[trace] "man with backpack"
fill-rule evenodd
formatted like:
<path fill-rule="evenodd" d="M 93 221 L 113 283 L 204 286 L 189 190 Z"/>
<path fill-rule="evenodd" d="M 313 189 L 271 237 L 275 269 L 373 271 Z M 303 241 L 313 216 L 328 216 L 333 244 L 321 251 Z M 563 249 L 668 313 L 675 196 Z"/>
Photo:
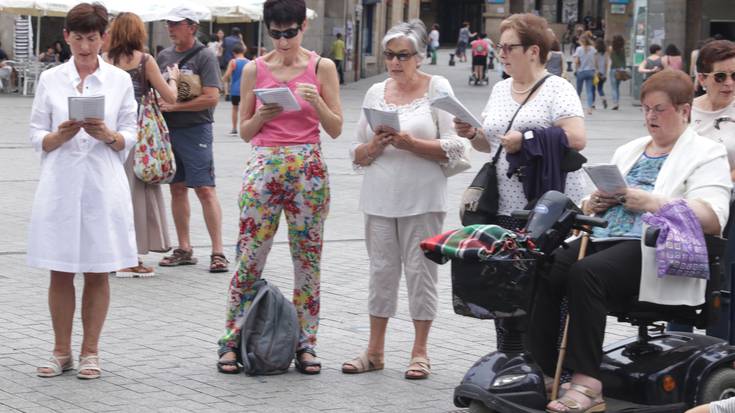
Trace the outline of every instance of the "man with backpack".
<path fill-rule="evenodd" d="M 163 50 L 157 57 L 157 62 L 162 71 L 166 71 L 167 67 L 178 64 L 180 71 L 179 100 L 174 104 L 161 103 L 160 106 L 169 129 L 177 169 L 176 174 L 170 184 L 172 211 L 179 244 L 172 254 L 163 258 L 158 265 L 165 266 L 194 265 L 198 260 L 194 258 L 189 233 L 190 209 L 188 197 L 188 188 L 193 188 L 201 204 L 205 221 L 212 243 L 212 250 L 209 272 L 228 272 L 228 262 L 223 252 L 222 233 L 222 212 L 215 188 L 213 149 L 213 112 L 219 100 L 219 95 L 222 88 L 218 62 L 214 52 L 196 39 L 199 21 L 195 11 L 185 6 L 176 6 L 165 19 L 173 46 Z"/>

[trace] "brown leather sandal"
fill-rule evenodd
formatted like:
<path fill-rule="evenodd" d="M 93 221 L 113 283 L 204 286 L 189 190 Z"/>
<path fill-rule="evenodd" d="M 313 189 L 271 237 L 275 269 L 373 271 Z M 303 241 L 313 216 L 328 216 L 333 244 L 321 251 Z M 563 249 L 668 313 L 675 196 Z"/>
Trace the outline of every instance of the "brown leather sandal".
<path fill-rule="evenodd" d="M 606 408 L 606 404 L 602 396 L 602 392 L 596 392 L 590 388 L 580 384 L 572 383 L 569 389 L 560 398 L 555 400 L 555 401 L 563 406 L 564 410 L 555 409 L 547 406 L 546 412 L 551 413 L 598 413 L 605 412 Z M 580 394 L 589 399 L 590 405 L 584 407 L 579 401 L 569 396 L 572 391 Z"/>
<path fill-rule="evenodd" d="M 188 251 L 178 248 L 173 251 L 171 255 L 165 257 L 159 261 L 159 266 L 167 267 L 171 267 L 183 265 L 194 265 L 198 262 L 197 258 L 193 258 L 193 250 Z"/>
<path fill-rule="evenodd" d="M 215 273 L 228 272 L 228 264 L 229 262 L 223 253 L 215 253 L 210 256 L 211 258 L 209 270 L 210 273 Z"/>

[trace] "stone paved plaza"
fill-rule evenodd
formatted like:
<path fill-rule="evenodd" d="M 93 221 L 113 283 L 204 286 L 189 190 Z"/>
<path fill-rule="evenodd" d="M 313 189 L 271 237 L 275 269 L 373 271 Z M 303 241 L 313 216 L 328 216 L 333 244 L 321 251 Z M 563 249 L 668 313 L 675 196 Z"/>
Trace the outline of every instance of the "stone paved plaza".
<path fill-rule="evenodd" d="M 26 235 L 30 209 L 39 172 L 38 158 L 29 145 L 28 122 L 32 98 L 0 94 L 0 185 L 0 381 L 0 411 L 44 412 L 61 411 L 199 412 L 206 411 L 273 412 L 441 412 L 460 411 L 452 404 L 452 392 L 471 363 L 495 347 L 494 324 L 453 314 L 448 264 L 440 268 L 440 313 L 431 332 L 429 352 L 434 372 L 428 380 L 415 382 L 403 379 L 413 338 L 405 291 L 401 291 L 399 315 L 390 322 L 386 348 L 386 369 L 380 372 L 347 376 L 340 373 L 340 364 L 365 349 L 368 334 L 367 299 L 367 258 L 364 243 L 362 216 L 357 207 L 361 176 L 352 169 L 347 151 L 352 143 L 362 97 L 371 84 L 384 78 L 375 77 L 345 86 L 341 94 L 345 121 L 341 138 L 333 140 L 324 135 L 323 146 L 330 172 L 332 202 L 326 228 L 322 273 L 322 316 L 317 350 L 325 368 L 319 376 L 304 376 L 293 370 L 281 376 L 257 377 L 222 375 L 215 370 L 217 337 L 222 333 L 227 287 L 231 274 L 211 274 L 206 271 L 210 246 L 197 200 L 192 196 L 192 238 L 200 265 L 180 268 L 156 268 L 157 276 L 149 279 L 111 279 L 112 302 L 100 345 L 104 377 L 91 381 L 79 381 L 72 372 L 48 380 L 36 377 L 34 367 L 48 356 L 54 342 L 46 301 L 48 273 L 25 265 Z M 216 110 L 215 151 L 218 191 L 224 214 L 224 233 L 227 256 L 232 259 L 237 230 L 237 196 L 249 146 L 236 137 L 228 136 L 230 103 L 222 101 Z M 588 143 L 585 153 L 591 162 L 607 162 L 616 146 L 645 133 L 641 113 L 624 93 L 620 112 L 600 110 L 586 119 Z M 469 63 L 449 67 L 447 53 L 441 53 L 438 66 L 424 66 L 427 72 L 447 76 L 460 99 L 478 116 L 498 75 L 493 72 L 491 86 L 468 86 Z M 283 222 L 263 275 L 287 293 L 292 289 L 292 267 Z M 488 155 L 473 153 L 473 169 L 450 179 L 449 190 L 450 208 L 444 228 L 458 227 L 457 206 L 460 195 Z M 610 321 L 606 341 L 635 333 L 632 328 Z M 78 310 L 73 339 L 76 357 L 81 340 Z M 158 253 L 143 258 L 150 265 L 160 260 Z M 84 282 L 77 276 L 78 301 Z M 170 218 L 171 240 L 176 239 Z"/>

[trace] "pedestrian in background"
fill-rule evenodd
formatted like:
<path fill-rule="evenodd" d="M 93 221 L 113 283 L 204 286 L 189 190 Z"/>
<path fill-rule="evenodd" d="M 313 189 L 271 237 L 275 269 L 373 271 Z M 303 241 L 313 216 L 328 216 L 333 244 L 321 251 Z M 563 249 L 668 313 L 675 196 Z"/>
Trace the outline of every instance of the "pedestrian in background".
<path fill-rule="evenodd" d="M 577 93 L 581 95 L 584 87 L 586 91 L 587 114 L 592 114 L 595 90 L 594 92 L 593 78 L 596 72 L 595 65 L 595 55 L 596 51 L 592 44 L 591 34 L 585 31 L 579 39 L 580 45 L 576 50 L 574 54 L 576 74 L 576 85 Z"/>
<path fill-rule="evenodd" d="M 471 33 L 470 28 L 470 22 L 463 22 L 462 26 L 459 31 L 457 44 L 456 51 L 456 55 L 460 62 L 467 62 L 466 54 L 466 50 L 469 44 L 470 38 L 476 36 L 478 33 Z"/>
<path fill-rule="evenodd" d="M 432 29 L 429 34 L 430 49 L 431 61 L 430 65 L 437 65 L 437 51 L 439 47 L 440 43 L 439 42 L 440 38 L 439 25 L 437 24 L 433 24 Z"/>
<path fill-rule="evenodd" d="M 237 132 L 239 105 L 241 96 L 240 86 L 243 68 L 250 60 L 245 57 L 246 47 L 241 43 L 235 45 L 233 49 L 233 58 L 227 66 L 226 72 L 223 76 L 223 84 L 229 84 L 230 86 L 231 95 L 230 99 L 232 106 L 231 119 L 232 123 L 231 136 L 238 136 L 238 130 Z"/>
<path fill-rule="evenodd" d="M 675 44 L 672 43 L 666 46 L 664 56 L 660 59 L 664 69 L 670 68 L 677 70 L 683 70 L 684 64 L 680 51 Z"/>
<path fill-rule="evenodd" d="M 30 121 L 30 138 L 33 148 L 41 154 L 41 172 L 31 212 L 27 259 L 29 265 L 50 270 L 48 301 L 54 334 L 54 348 L 49 362 L 37 369 L 37 376 L 54 377 L 74 368 L 71 341 L 76 301 L 74 279 L 76 273 L 84 273 L 84 287 L 81 304 L 83 334 L 77 377 L 81 379 L 100 378 L 101 370 L 98 344 L 110 302 L 109 272 L 137 264 L 131 197 L 123 164 L 136 139 L 136 106 L 133 87 L 129 74 L 107 63 L 98 56 L 108 22 L 107 10 L 100 4 L 79 3 L 68 12 L 64 26 L 64 39 L 69 44 L 73 59 L 43 72 L 40 76 L 33 103 Z M 68 120 L 68 97 L 104 96 L 104 119 Z"/>
<path fill-rule="evenodd" d="M 656 44 L 651 44 L 649 47 L 649 55 L 638 67 L 638 72 L 644 75 L 644 81 L 654 74 L 662 70 L 663 68 L 663 64 L 661 59 L 662 55 L 662 50 L 660 45 Z"/>
<path fill-rule="evenodd" d="M 340 84 L 344 84 L 344 71 L 345 49 L 345 44 L 342 38 L 342 34 L 337 32 L 336 36 L 336 40 L 333 42 L 330 54 L 337 68 L 339 79 Z"/>
<path fill-rule="evenodd" d="M 136 103 L 141 104 L 141 99 L 153 87 L 165 102 L 172 104 L 176 102 L 179 71 L 175 65 L 168 69 L 168 81 L 164 79 L 154 58 L 143 51 L 147 38 L 144 22 L 135 13 L 122 12 L 115 18 L 108 33 L 108 51 L 102 55 L 106 62 L 126 71 L 132 79 Z M 172 248 L 169 238 L 165 204 L 159 184 L 148 184 L 140 180 L 134 173 L 135 160 L 131 150 L 124 165 L 132 196 L 137 249 L 139 255 L 146 255 L 149 251 L 166 252 Z M 154 269 L 144 265 L 140 258 L 137 266 L 119 269 L 114 273 L 118 277 L 150 277 L 155 275 Z"/>
<path fill-rule="evenodd" d="M 222 57 L 223 53 L 223 49 L 222 47 L 225 34 L 223 30 L 219 29 L 216 33 L 212 33 L 210 36 L 209 41 L 207 45 L 215 54 L 219 61 Z"/>
<path fill-rule="evenodd" d="M 621 71 L 627 73 L 624 39 L 622 35 L 615 35 L 609 48 L 610 64 L 609 76 L 611 88 L 612 100 L 613 105 L 612 110 L 619 110 L 620 90 L 620 83 L 618 71 Z"/>
<path fill-rule="evenodd" d="M 555 36 L 551 42 L 549 54 L 547 58 L 546 65 L 546 69 L 551 73 L 558 76 L 563 77 L 564 69 L 564 57 L 559 40 Z"/>
<path fill-rule="evenodd" d="M 604 85 L 607 79 L 608 67 L 608 61 L 607 48 L 603 39 L 598 37 L 595 41 L 595 48 L 596 52 L 594 57 L 595 71 L 595 75 L 597 79 L 596 89 L 597 93 L 601 99 L 604 108 L 607 109 L 608 105 L 604 92 Z M 595 108 L 593 103 L 593 108 Z"/>
<path fill-rule="evenodd" d="M 244 40 L 242 36 L 241 31 L 239 27 L 233 27 L 231 30 L 231 34 L 223 39 L 221 45 L 222 50 L 220 62 L 220 67 L 222 71 L 226 70 L 227 65 L 233 57 L 233 49 L 236 44 L 240 43 L 245 44 Z"/>
<path fill-rule="evenodd" d="M 324 225 L 328 213 L 330 198 L 327 169 L 320 147 L 320 125 L 329 136 L 336 138 L 341 134 L 342 114 L 339 93 L 339 80 L 335 63 L 301 46 L 307 29 L 305 0 L 267 0 L 263 7 L 264 22 L 273 43 L 274 50 L 246 65 L 243 74 L 240 108 L 240 137 L 251 144 L 251 155 L 246 166 L 240 198 L 240 228 L 237 246 L 238 261 L 228 292 L 225 332 L 219 341 L 217 369 L 223 373 L 236 373 L 240 371 L 235 352 L 239 345 L 242 319 L 255 294 L 253 284 L 260 278 L 283 211 L 286 218 L 294 270 L 293 300 L 301 328 L 295 363 L 296 369 L 303 374 L 318 374 L 322 369 L 315 352 L 320 308 L 320 272 Z M 288 87 L 296 97 L 301 110 L 285 112 L 280 105 L 256 101 L 254 88 Z"/>
<path fill-rule="evenodd" d="M 228 262 L 223 252 L 222 233 L 222 213 L 215 186 L 215 172 L 213 152 L 213 112 L 219 100 L 219 95 L 222 88 L 219 68 L 215 54 L 195 38 L 199 24 L 196 12 L 185 6 L 177 6 L 165 18 L 169 35 L 174 45 L 160 52 L 157 58 L 158 67 L 163 71 L 187 58 L 186 62 L 178 67 L 182 75 L 197 75 L 201 84 L 201 95 L 185 101 L 180 100 L 173 104 L 162 102 L 160 106 L 169 129 L 172 147 L 176 161 L 176 173 L 170 184 L 172 213 L 178 240 L 178 247 L 168 256 L 159 261 L 159 266 L 195 265 L 197 261 L 193 254 L 189 230 L 190 210 L 188 189 L 192 187 L 202 207 L 204 219 L 212 245 L 209 268 L 209 272 L 228 272 Z"/>
<path fill-rule="evenodd" d="M 383 369 L 385 336 L 389 319 L 396 315 L 401 274 L 405 273 L 409 304 L 409 310 L 415 333 L 410 362 L 405 374 L 405 379 L 426 379 L 431 372 L 427 346 L 429 332 L 438 307 L 437 265 L 424 257 L 419 245 L 420 241 L 441 232 L 447 208 L 446 195 L 447 180 L 440 165 L 455 164 L 465 151 L 465 142 L 458 138 L 453 128 L 452 115 L 442 111 L 433 112 L 428 96 L 454 93 L 445 77 L 429 75 L 419 70 L 425 48 L 426 28 L 420 20 L 414 20 L 408 23 L 400 23 L 388 30 L 382 41 L 383 54 L 390 78 L 371 87 L 366 94 L 362 107 L 388 110 L 397 107 L 402 131 L 372 130 L 362 112 L 358 123 L 356 141 L 350 152 L 353 163 L 365 171 L 360 198 L 360 207 L 365 216 L 366 245 L 370 262 L 369 273 L 368 309 L 370 321 L 370 334 L 367 349 L 354 359 L 342 364 L 343 373 L 360 373 Z"/>

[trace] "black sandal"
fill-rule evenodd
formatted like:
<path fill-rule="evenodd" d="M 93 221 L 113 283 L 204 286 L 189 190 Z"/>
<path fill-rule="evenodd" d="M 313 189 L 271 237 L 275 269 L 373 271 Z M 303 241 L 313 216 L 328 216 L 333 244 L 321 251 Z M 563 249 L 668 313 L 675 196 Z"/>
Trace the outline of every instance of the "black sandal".
<path fill-rule="evenodd" d="M 297 351 L 294 363 L 296 370 L 303 374 L 312 375 L 319 374 L 321 371 L 321 362 L 317 361 L 309 360 L 301 360 L 301 356 L 306 353 L 307 353 L 314 357 L 318 357 L 316 353 L 312 348 L 305 348 Z M 307 370 L 311 367 L 318 367 L 318 370 Z"/>
<path fill-rule="evenodd" d="M 238 356 L 236 351 L 230 349 L 223 352 L 217 352 L 220 358 L 217 362 L 217 369 L 220 373 L 227 374 L 238 374 L 243 370 L 238 360 Z M 221 358 L 225 353 L 232 353 L 236 355 L 236 357 L 234 360 L 230 360 L 222 361 Z M 235 366 L 235 369 L 231 370 L 222 368 L 225 366 Z"/>

